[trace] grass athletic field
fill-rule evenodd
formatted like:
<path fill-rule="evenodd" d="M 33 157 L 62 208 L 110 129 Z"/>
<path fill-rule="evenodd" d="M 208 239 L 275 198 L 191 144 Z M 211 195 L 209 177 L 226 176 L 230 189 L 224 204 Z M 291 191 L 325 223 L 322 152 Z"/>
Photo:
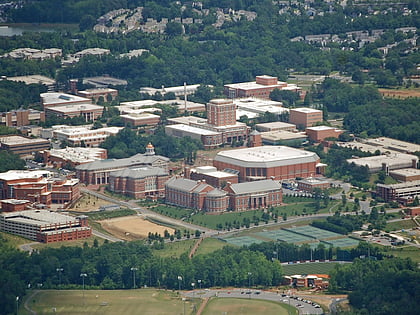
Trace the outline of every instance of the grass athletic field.
<path fill-rule="evenodd" d="M 329 274 L 329 273 L 334 267 L 337 263 L 335 262 L 332 262 L 328 263 L 306 263 L 294 264 L 282 265 L 283 272 L 285 275 L 306 274 Z"/>
<path fill-rule="evenodd" d="M 193 301 L 189 299 L 183 300 L 176 292 L 151 289 L 140 289 L 138 290 L 85 290 L 83 296 L 83 290 L 48 290 L 42 291 L 29 298 L 27 306 L 38 314 L 62 314 L 66 315 L 85 314 L 97 314 L 106 315 L 120 314 L 129 315 L 133 314 L 152 315 L 186 315 L 195 314 L 203 300 L 195 298 Z M 216 298 L 210 300 L 205 307 L 202 314 L 208 315 L 211 314 L 249 315 L 254 314 L 275 315 L 285 315 L 289 314 L 287 309 L 289 306 L 269 301 L 228 298 Z M 20 305 L 18 314 L 22 315 L 31 314 Z M 297 314 L 295 308 L 291 307 L 290 314 Z"/>
<path fill-rule="evenodd" d="M 202 314 L 203 315 L 218 315 L 223 314 L 252 315 L 256 314 L 273 315 L 280 315 L 297 314 L 296 309 L 292 307 L 290 309 L 290 314 L 287 309 L 288 305 L 284 305 L 273 302 L 260 300 L 253 300 L 230 298 L 214 298 L 209 301 L 206 306 Z"/>
<path fill-rule="evenodd" d="M 28 306 L 38 314 L 62 314 L 66 315 L 85 314 L 96 314 L 107 315 L 122 314 L 126 315 L 137 314 L 147 315 L 170 314 L 184 314 L 184 302 L 176 292 L 151 289 L 140 289 L 138 290 L 84 290 L 84 300 L 82 290 L 49 290 L 41 291 L 28 301 Z M 194 299 L 195 304 L 189 300 L 185 300 L 185 314 L 192 314 L 194 307 L 197 308 L 202 300 Z M 29 314 L 21 305 L 19 309 L 19 315 Z"/>

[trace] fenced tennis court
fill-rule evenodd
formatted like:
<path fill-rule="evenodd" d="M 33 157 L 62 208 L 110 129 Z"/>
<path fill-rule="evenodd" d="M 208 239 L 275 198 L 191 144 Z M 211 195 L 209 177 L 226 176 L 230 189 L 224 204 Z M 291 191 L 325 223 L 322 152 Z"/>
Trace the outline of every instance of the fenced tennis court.
<path fill-rule="evenodd" d="M 256 235 L 260 236 L 269 240 L 276 241 L 281 241 L 294 244 L 299 243 L 313 241 L 314 239 L 315 238 L 311 237 L 291 232 L 287 230 L 281 229 L 282 230 L 278 230 L 261 232 L 256 233 Z"/>
<path fill-rule="evenodd" d="M 337 233 L 321 229 L 311 226 L 298 226 L 300 227 L 288 228 L 286 230 L 291 232 L 296 233 L 314 238 L 321 240 L 323 240 L 336 237 L 342 237 L 342 235 Z"/>
<path fill-rule="evenodd" d="M 346 237 L 347 238 L 333 239 L 335 240 L 322 241 L 322 243 L 324 243 L 328 246 L 338 247 L 342 248 L 349 247 L 357 246 L 359 243 L 359 241 L 358 240 Z"/>
<path fill-rule="evenodd" d="M 244 246 L 244 245 L 248 246 L 254 243 L 258 244 L 264 242 L 264 241 L 259 239 L 248 236 L 241 236 L 237 237 L 234 237 L 222 239 L 220 239 L 227 242 L 227 243 L 239 246 Z"/>

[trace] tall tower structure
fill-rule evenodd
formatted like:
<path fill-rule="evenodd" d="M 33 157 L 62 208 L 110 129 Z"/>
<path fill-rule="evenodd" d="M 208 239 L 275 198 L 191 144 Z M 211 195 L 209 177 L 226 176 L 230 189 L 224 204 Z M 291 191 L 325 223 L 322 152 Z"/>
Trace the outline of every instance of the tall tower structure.
<path fill-rule="evenodd" d="M 236 123 L 236 106 L 232 100 L 222 99 L 214 99 L 207 103 L 207 120 L 210 125 L 218 126 L 235 125 Z"/>

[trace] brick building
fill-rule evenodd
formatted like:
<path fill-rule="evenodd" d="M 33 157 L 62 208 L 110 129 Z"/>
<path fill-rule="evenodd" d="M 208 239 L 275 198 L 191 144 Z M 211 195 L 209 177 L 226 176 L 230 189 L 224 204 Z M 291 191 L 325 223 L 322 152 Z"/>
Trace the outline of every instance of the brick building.
<path fill-rule="evenodd" d="M 327 189 L 331 187 L 331 185 L 328 181 L 319 179 L 318 178 L 314 178 L 310 177 L 312 178 L 301 179 L 303 180 L 297 180 L 298 188 L 300 190 L 311 192 L 316 188 L 322 189 Z"/>
<path fill-rule="evenodd" d="M 165 183 L 169 178 L 169 173 L 164 169 L 156 167 L 146 166 L 140 167 L 128 168 L 117 171 L 110 172 L 109 177 L 109 190 L 117 193 L 121 193 L 129 196 L 135 199 L 140 199 L 149 198 L 156 199 L 160 197 L 164 197 L 165 187 Z"/>
<path fill-rule="evenodd" d="M 145 126 L 156 126 L 160 121 L 160 117 L 161 116 L 150 113 L 145 112 L 141 113 L 133 113 L 120 115 L 120 116 L 123 120 L 125 125 L 131 125 L 132 127 Z"/>
<path fill-rule="evenodd" d="M 236 106 L 231 100 L 221 99 L 212 99 L 207 105 L 207 123 L 214 126 L 218 126 L 235 125 L 236 123 Z"/>
<path fill-rule="evenodd" d="M 36 138 L 31 138 L 22 136 L 14 135 L 7 136 L 0 136 L 0 150 L 6 150 L 15 154 L 22 156 L 32 155 L 35 152 L 48 149 L 50 148 L 50 143 L 48 140 Z"/>
<path fill-rule="evenodd" d="M 97 147 L 103 142 L 111 135 L 116 135 L 124 127 L 107 127 L 96 129 L 89 129 L 85 127 L 81 126 L 69 127 L 71 126 L 54 126 L 52 132 L 52 137 L 62 142 L 67 142 L 71 147 L 80 146 L 83 144 L 87 147 Z"/>
<path fill-rule="evenodd" d="M 226 185 L 228 182 L 233 183 L 238 183 L 238 177 L 237 172 L 233 172 L 219 171 L 213 166 L 200 166 L 192 169 L 186 168 L 185 171 L 185 177 L 194 180 L 205 180 L 205 182 L 215 187 L 221 188 L 221 187 Z"/>
<path fill-rule="evenodd" d="M 15 170 L 2 173 L 0 173 L 0 199 L 10 199 L 27 200 L 33 203 L 43 204 L 48 206 L 52 204 L 60 204 L 66 207 L 80 197 L 79 184 L 79 180 L 53 177 L 53 173 L 45 170 L 29 171 L 19 171 Z"/>
<path fill-rule="evenodd" d="M 103 102 L 108 102 L 114 100 L 118 95 L 118 90 L 109 88 L 98 88 L 96 89 L 89 89 L 82 91 L 77 91 L 76 95 L 86 98 L 90 99 L 94 102 L 96 103 L 101 97 Z"/>
<path fill-rule="evenodd" d="M 414 181 L 389 185 L 377 183 L 376 194 L 385 200 L 385 202 L 393 201 L 397 201 L 403 204 L 407 204 L 413 201 L 416 197 L 420 197 L 420 180 Z"/>
<path fill-rule="evenodd" d="M 80 181 L 88 185 L 100 185 L 109 183 L 109 177 L 111 172 L 133 167 L 150 166 L 163 168 L 164 170 L 168 170 L 169 158 L 159 155 L 155 155 L 153 146 L 150 143 L 146 148 L 146 153 L 142 154 L 137 154 L 131 157 L 122 159 L 111 159 L 95 161 L 90 163 L 83 164 L 76 167 L 76 174 Z"/>
<path fill-rule="evenodd" d="M 237 98 L 254 97 L 258 98 L 269 99 L 269 95 L 274 89 L 294 91 L 294 92 L 301 93 L 301 88 L 293 84 L 289 84 L 285 82 L 278 81 L 279 78 L 265 75 L 256 76 L 256 81 L 250 82 L 239 83 L 229 84 L 224 85 L 224 94 L 229 98 Z"/>
<path fill-rule="evenodd" d="M 54 106 L 45 108 L 45 113 L 46 117 L 72 118 L 82 116 L 86 122 L 90 121 L 94 121 L 101 117 L 103 113 L 104 107 L 102 106 L 91 104 L 83 104 L 81 105 L 75 104 L 73 105 Z"/>
<path fill-rule="evenodd" d="M 1 201 L 1 211 L 4 212 L 9 212 L 22 211 L 27 209 L 30 205 L 31 204 L 29 200 L 9 199 L 4 199 L 2 200 Z"/>
<path fill-rule="evenodd" d="M 45 114 L 44 112 L 31 109 L 20 109 L 18 110 L 8 112 L 4 112 L 0 114 L 0 124 L 11 127 L 17 127 L 26 126 L 34 123 L 45 122 Z"/>
<path fill-rule="evenodd" d="M 203 181 L 196 181 L 183 178 L 179 177 L 173 177 L 167 181 L 165 185 L 165 195 L 166 203 L 177 206 L 194 209 L 201 210 L 205 210 L 205 199 L 208 192 L 212 191 L 215 188 L 208 184 Z"/>
<path fill-rule="evenodd" d="M 270 179 L 258 181 L 258 183 L 240 183 L 234 184 L 228 183 L 224 190 L 214 187 L 208 184 L 203 180 L 196 181 L 184 178 L 172 177 L 165 185 L 165 194 L 166 202 L 173 205 L 200 210 L 210 213 L 217 213 L 224 212 L 228 210 L 237 211 L 243 211 L 266 208 L 273 206 L 281 205 L 282 200 L 282 189 L 280 184 L 276 181 Z"/>
<path fill-rule="evenodd" d="M 272 206 L 279 206 L 282 202 L 282 188 L 280 183 L 270 179 L 265 180 L 261 180 L 257 182 L 250 182 L 234 184 L 228 184 L 225 190 L 227 191 L 230 197 L 230 204 L 229 209 L 235 211 L 241 211 L 258 209 L 271 207 Z"/>
<path fill-rule="evenodd" d="M 218 170 L 230 169 L 238 171 L 239 177 L 239 182 L 252 181 L 273 178 L 277 180 L 290 179 L 298 177 L 312 177 L 321 172 L 319 161 L 320 160 L 316 153 L 311 152 L 284 146 L 264 146 L 224 151 L 219 152 L 214 159 L 213 164 Z"/>
<path fill-rule="evenodd" d="M 305 128 L 314 126 L 316 123 L 324 121 L 323 120 L 323 114 L 321 110 L 318 110 L 310 108 L 300 107 L 302 108 L 298 108 L 290 109 L 289 114 L 289 122 L 296 125 L 299 128 L 305 129 Z"/>
<path fill-rule="evenodd" d="M 92 231 L 88 224 L 88 217 L 83 215 L 75 217 L 55 212 L 52 212 L 44 210 L 24 210 L 26 211 L 10 212 L 0 214 L 0 230 L 5 232 L 14 234 L 36 241 L 46 243 L 83 239 L 92 236 Z"/>
<path fill-rule="evenodd" d="M 412 181 L 420 180 L 420 169 L 414 168 L 404 168 L 402 169 L 394 170 L 389 172 L 389 175 L 393 178 L 401 182 L 405 182 Z"/>
<path fill-rule="evenodd" d="M 334 128 L 335 127 L 321 126 L 316 126 L 314 127 L 310 127 L 306 128 L 306 134 L 308 135 L 309 139 L 315 142 L 320 142 L 327 138 L 338 138 L 340 134 L 344 133 L 343 132 L 342 130 Z"/>

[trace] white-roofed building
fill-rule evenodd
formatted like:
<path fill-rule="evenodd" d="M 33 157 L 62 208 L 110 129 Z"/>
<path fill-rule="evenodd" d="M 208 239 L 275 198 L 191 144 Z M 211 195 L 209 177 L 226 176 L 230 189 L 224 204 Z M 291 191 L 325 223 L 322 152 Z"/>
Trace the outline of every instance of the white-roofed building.
<path fill-rule="evenodd" d="M 105 107 L 97 105 L 91 104 L 72 104 L 70 105 L 54 106 L 45 108 L 45 113 L 46 117 L 52 117 L 71 118 L 81 116 L 85 119 L 86 122 L 98 120 L 97 119 L 102 116 L 104 108 Z"/>
<path fill-rule="evenodd" d="M 384 155 L 378 155 L 367 157 L 347 159 L 347 163 L 353 163 L 359 166 L 367 166 L 370 173 L 374 173 L 383 170 L 388 174 L 390 170 L 394 170 L 408 168 L 417 168 L 419 162 L 419 158 L 415 155 L 400 153 L 392 153 Z"/>
<path fill-rule="evenodd" d="M 64 141 L 68 142 L 70 146 L 80 146 L 83 144 L 87 147 L 97 147 L 101 143 L 106 140 L 106 138 L 112 135 L 116 135 L 124 127 L 107 127 L 96 129 L 89 129 L 85 127 L 71 127 L 67 126 L 66 128 L 61 128 L 53 129 L 52 136 L 56 139 L 60 141 Z"/>
<path fill-rule="evenodd" d="M 302 108 L 298 108 L 290 109 L 289 114 L 289 122 L 294 124 L 300 128 L 304 129 L 308 127 L 314 126 L 315 124 L 323 121 L 323 112 L 320 110 L 304 107 L 300 107 Z"/>
<path fill-rule="evenodd" d="M 90 104 L 92 103 L 91 99 L 83 97 L 70 94 L 55 92 L 48 92 L 44 93 L 40 94 L 42 104 L 44 109 L 51 107 L 67 105 L 73 105 Z"/>
<path fill-rule="evenodd" d="M 286 89 L 297 92 L 297 93 L 301 93 L 301 88 L 295 85 L 290 85 L 286 82 L 278 81 L 278 78 L 266 75 L 256 76 L 256 81 L 249 82 L 228 84 L 224 85 L 224 94 L 229 98 L 236 98 L 255 97 L 259 98 L 268 99 L 271 92 L 275 89 L 281 90 Z"/>
<path fill-rule="evenodd" d="M 223 142 L 223 137 L 221 133 L 184 124 L 177 124 L 173 125 L 169 125 L 165 126 L 165 133 L 170 136 L 179 137 L 190 137 L 197 140 L 201 141 L 206 148 L 210 148 L 220 146 Z"/>
<path fill-rule="evenodd" d="M 311 177 L 322 172 L 318 166 L 320 159 L 316 153 L 293 148 L 285 146 L 261 146 L 257 147 L 240 149 L 223 151 L 219 152 L 214 159 L 213 164 L 218 170 L 231 169 L 239 171 L 239 182 L 267 179 L 272 178 L 277 180 L 290 179 L 298 177 Z"/>
<path fill-rule="evenodd" d="M 92 162 L 98 160 L 107 159 L 107 150 L 102 148 L 96 148 L 74 147 L 67 147 L 62 149 L 54 149 L 42 151 L 40 153 L 42 157 L 45 164 L 57 168 L 66 168 L 70 167 L 72 168 L 78 165 Z"/>

